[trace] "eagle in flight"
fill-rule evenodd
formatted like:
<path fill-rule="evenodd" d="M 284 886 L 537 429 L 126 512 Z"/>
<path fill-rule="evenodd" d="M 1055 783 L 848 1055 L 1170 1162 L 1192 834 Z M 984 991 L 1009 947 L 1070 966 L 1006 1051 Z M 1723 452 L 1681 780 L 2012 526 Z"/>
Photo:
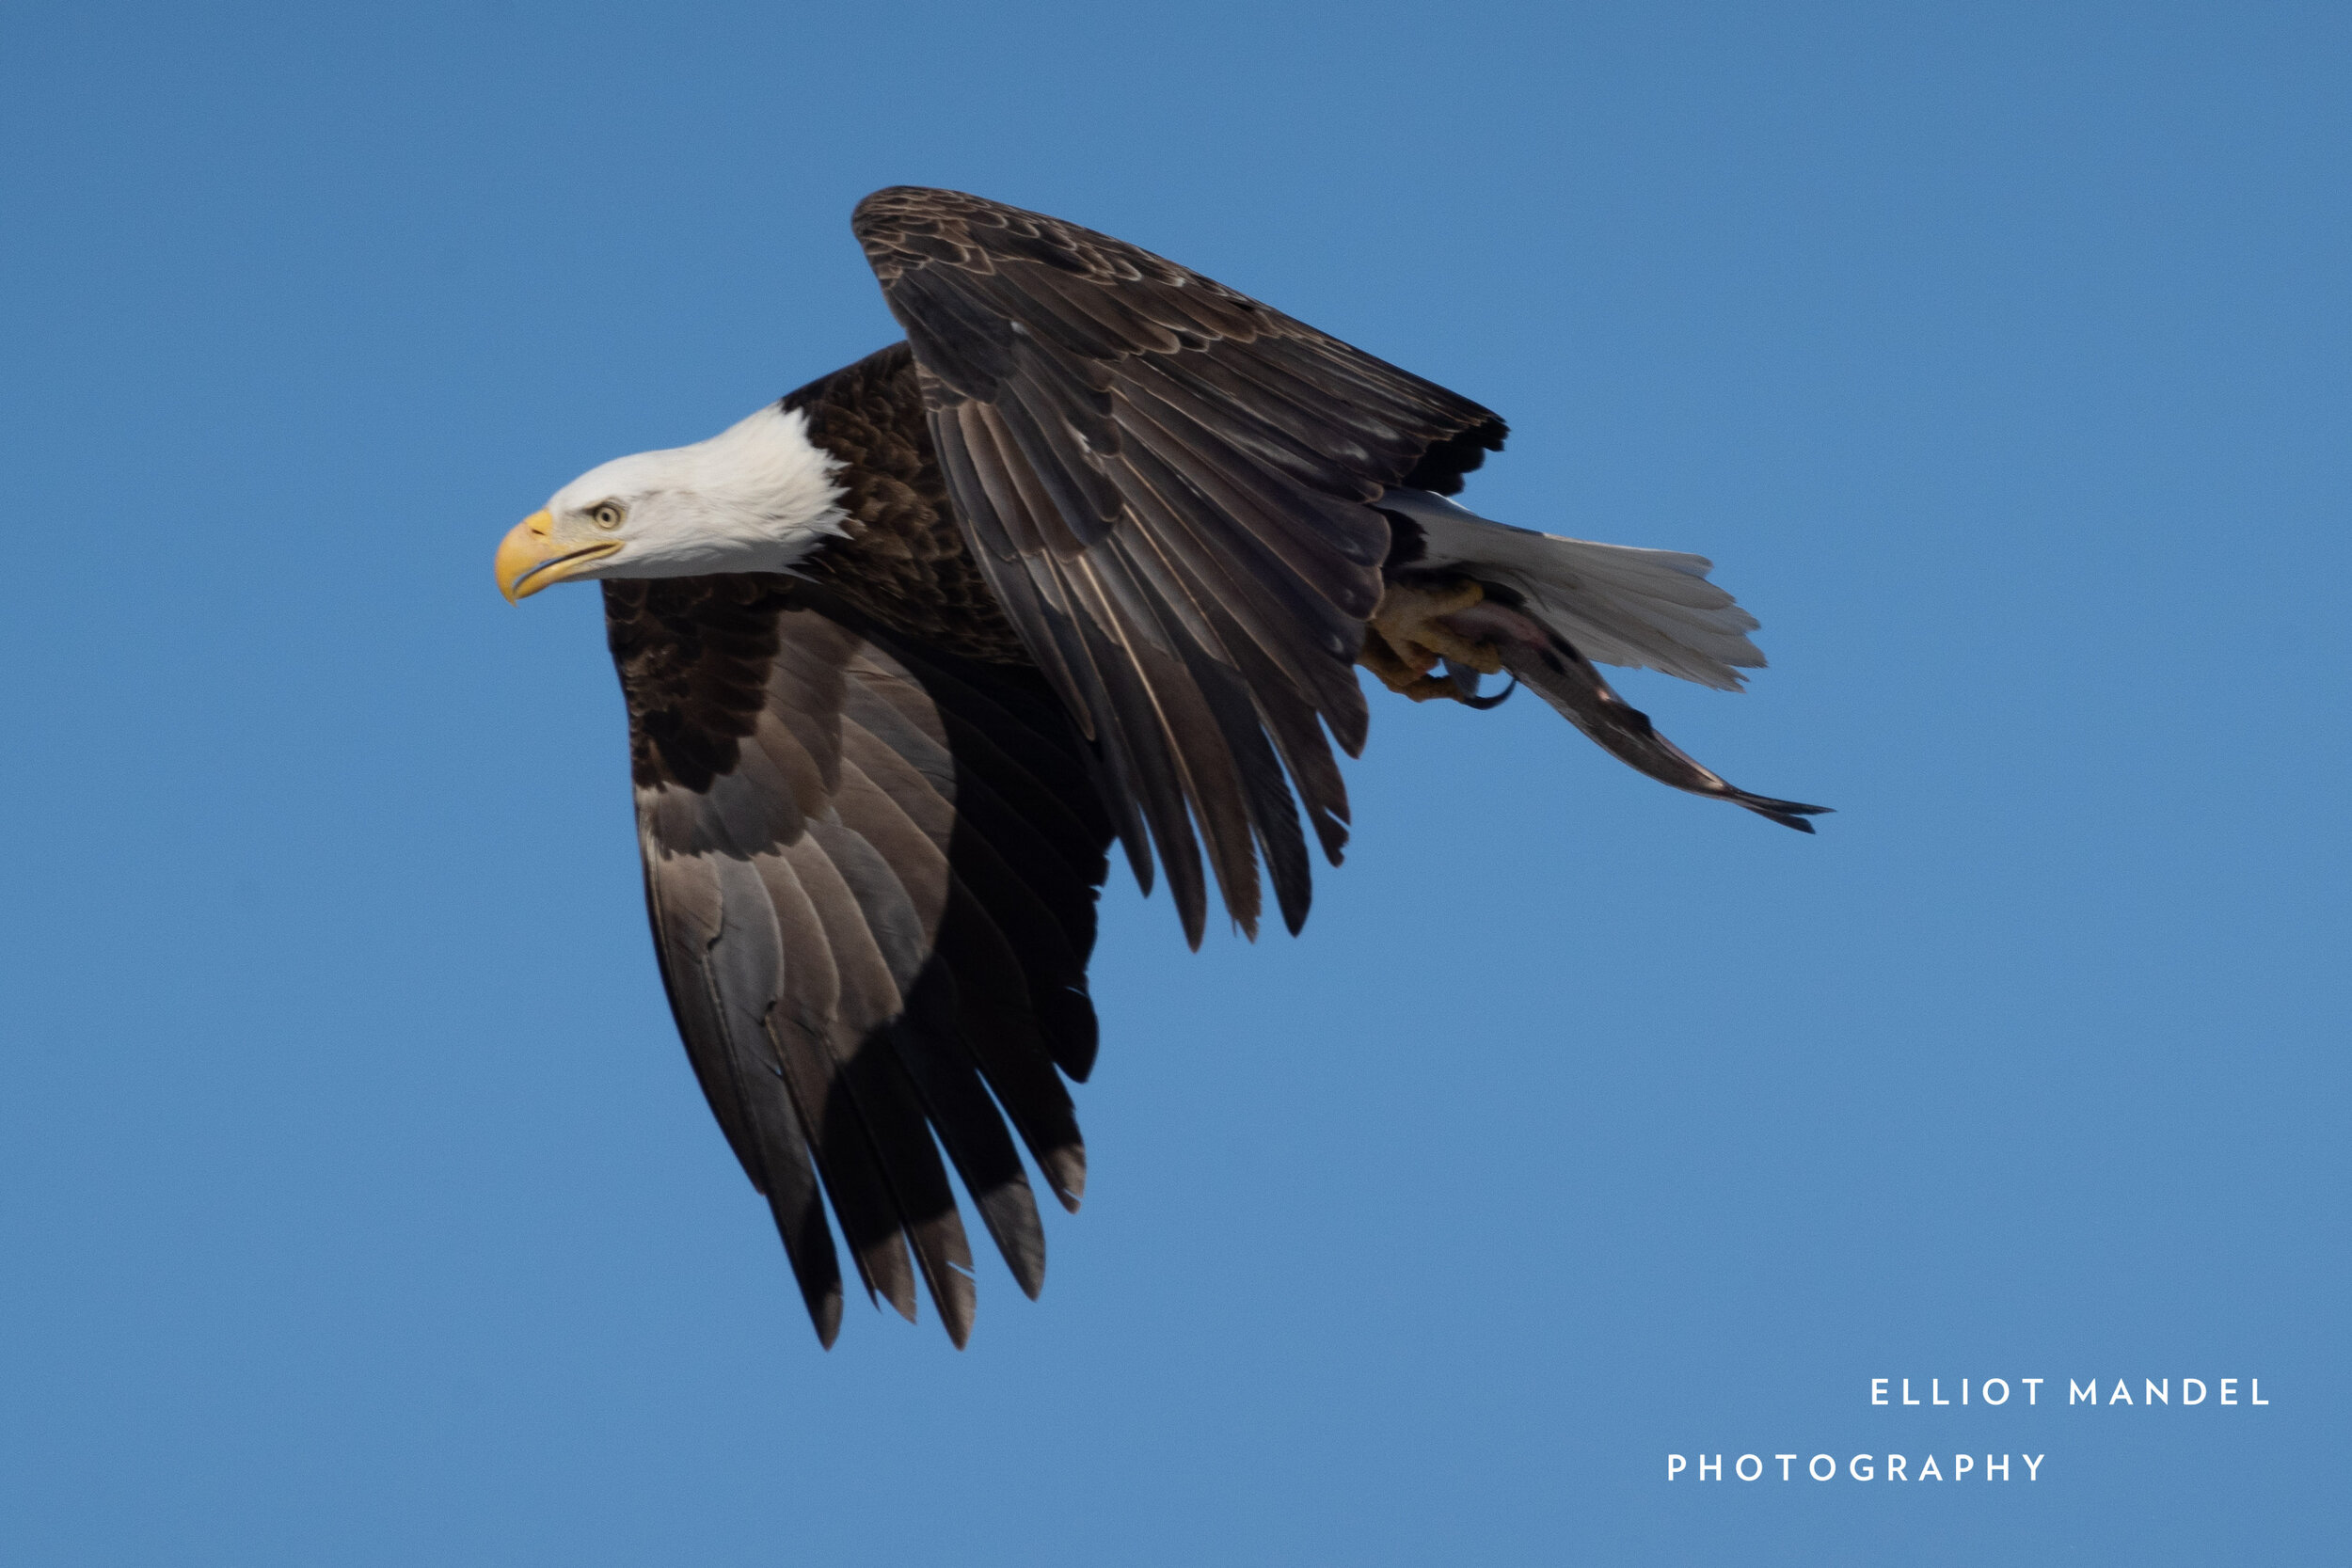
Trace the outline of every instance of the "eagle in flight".
<path fill-rule="evenodd" d="M 1740 791 L 1664 739 L 1600 677 L 1596 663 L 1651 668 L 1725 690 L 1762 661 L 1742 611 L 1697 556 L 1572 540 L 1485 520 L 1449 499 L 1507 433 L 1496 414 L 1152 253 L 1070 223 L 948 190 L 896 187 L 863 199 L 852 223 L 904 338 L 693 445 L 615 459 L 569 483 L 502 540 L 494 569 L 510 601 L 569 579 L 598 579 L 624 696 L 647 902 L 661 974 L 693 1070 L 737 1157 L 770 1207 L 820 1341 L 838 1334 L 844 1291 L 827 1206 L 865 1290 L 914 1319 L 918 1275 L 959 1347 L 976 1312 L 972 1253 L 947 1171 L 951 1164 L 1017 1282 L 1034 1298 L 1044 1277 L 1044 1234 L 1015 1136 L 1064 1208 L 1078 1207 L 1087 1162 L 1066 1082 L 1086 1079 L 1098 1046 L 1086 971 L 1114 841 L 1146 891 L 1162 872 L 1189 942 L 1200 944 L 1212 895 L 1254 937 L 1265 885 L 1293 933 L 1310 907 L 1309 835 L 1337 863 L 1349 815 L 1333 745 L 1359 755 L 1369 721 L 1355 665 L 1406 697 L 1493 705 L 1481 678 L 1508 673 L 1614 755 L 1661 782 L 1805 832 L 1818 808 Z"/>

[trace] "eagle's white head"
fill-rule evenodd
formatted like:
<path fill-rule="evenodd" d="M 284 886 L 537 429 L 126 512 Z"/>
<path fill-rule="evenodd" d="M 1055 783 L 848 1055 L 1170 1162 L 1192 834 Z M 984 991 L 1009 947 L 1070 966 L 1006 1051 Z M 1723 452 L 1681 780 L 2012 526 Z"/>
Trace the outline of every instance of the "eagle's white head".
<path fill-rule="evenodd" d="M 785 570 L 842 529 L 841 489 L 831 477 L 839 462 L 809 440 L 805 413 L 771 404 L 709 439 L 684 447 L 624 456 L 593 469 L 561 488 L 543 508 L 510 531 L 496 552 L 498 586 L 511 602 L 560 581 L 585 578 L 633 578 Z"/>

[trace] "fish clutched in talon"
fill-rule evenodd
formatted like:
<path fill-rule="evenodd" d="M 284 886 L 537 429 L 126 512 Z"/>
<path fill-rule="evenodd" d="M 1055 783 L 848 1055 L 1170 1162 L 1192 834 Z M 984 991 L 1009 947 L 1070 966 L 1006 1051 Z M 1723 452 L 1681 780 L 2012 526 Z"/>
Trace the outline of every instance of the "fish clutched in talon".
<path fill-rule="evenodd" d="M 1496 674 L 1504 669 L 1501 653 L 1494 643 L 1468 639 L 1444 624 L 1443 618 L 1476 607 L 1486 597 L 1483 585 L 1470 578 L 1438 581 L 1391 580 L 1369 622 L 1358 662 L 1372 671 L 1391 690 L 1419 702 L 1443 698 L 1470 703 L 1476 696 L 1474 683 L 1467 690 L 1455 673 L 1435 676 L 1430 672 L 1442 660 L 1477 674 Z"/>

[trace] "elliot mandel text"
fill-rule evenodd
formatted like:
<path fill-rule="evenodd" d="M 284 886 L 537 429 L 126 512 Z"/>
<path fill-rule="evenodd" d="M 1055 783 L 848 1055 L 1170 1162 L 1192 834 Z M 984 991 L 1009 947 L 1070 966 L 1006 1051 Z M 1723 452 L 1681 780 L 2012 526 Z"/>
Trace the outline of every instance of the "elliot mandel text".
<path fill-rule="evenodd" d="M 1868 1403 L 1874 1406 L 1919 1408 L 1985 1406 L 2034 1410 L 2130 1407 L 2137 1411 L 2268 1407 L 2259 1377 L 2177 1377 L 2128 1379 L 1961 1378 L 1886 1376 L 1869 1380 Z M 1950 1453 L 1859 1452 L 1843 1459 L 1826 1451 L 1804 1460 L 1802 1476 L 1816 1481 L 2038 1481 L 2046 1453 Z M 1666 1480 L 1756 1481 L 1772 1474 L 1782 1482 L 1800 1479 L 1799 1452 L 1740 1453 L 1726 1465 L 1724 1452 L 1665 1455 Z M 2068 1392 L 2062 1405 L 2055 1394 L 2060 1381 Z"/>

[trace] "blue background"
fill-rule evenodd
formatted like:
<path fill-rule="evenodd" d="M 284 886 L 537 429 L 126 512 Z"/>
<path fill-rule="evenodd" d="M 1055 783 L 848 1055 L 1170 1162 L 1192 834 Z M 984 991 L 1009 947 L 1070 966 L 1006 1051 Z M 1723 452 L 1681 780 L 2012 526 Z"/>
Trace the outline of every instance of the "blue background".
<path fill-rule="evenodd" d="M 2344 1549 L 2346 966 L 2347 12 L 2335 6 L 764 6 L 11 8 L 0 29 L 0 442 L 5 444 L 0 709 L 0 1557 L 39 1564 L 2310 1561 Z M 977 189 L 1153 246 L 1506 412 L 1518 434 L 1466 499 L 1523 526 L 1704 552 L 1763 621 L 1772 667 L 1740 698 L 1635 674 L 1623 684 L 1685 746 L 1746 786 L 1839 807 L 1812 841 L 1639 779 L 1527 700 L 1488 715 L 1377 703 L 1349 864 L 1324 876 L 1307 936 L 1184 951 L 1168 904 L 1113 883 L 1096 974 L 1107 1045 L 1081 1101 L 1095 1180 L 1034 1307 L 990 1260 L 973 1349 L 855 1305 L 838 1350 L 815 1346 L 765 1216 L 708 1121 L 673 1037 L 642 923 L 618 704 L 591 591 L 501 604 L 487 571 L 496 538 L 569 476 L 616 453 L 694 439 L 895 335 L 845 224 L 860 193 L 899 181 Z M 1669 1482 L 1665 1454 L 1952 1452 L 2046 1452 L 2037 1482 Z M 2066 1378 L 2260 1376 L 2268 1408 L 2050 1408 Z M 1871 1408 L 1869 1378 L 2046 1377 L 2040 1407 Z"/>

